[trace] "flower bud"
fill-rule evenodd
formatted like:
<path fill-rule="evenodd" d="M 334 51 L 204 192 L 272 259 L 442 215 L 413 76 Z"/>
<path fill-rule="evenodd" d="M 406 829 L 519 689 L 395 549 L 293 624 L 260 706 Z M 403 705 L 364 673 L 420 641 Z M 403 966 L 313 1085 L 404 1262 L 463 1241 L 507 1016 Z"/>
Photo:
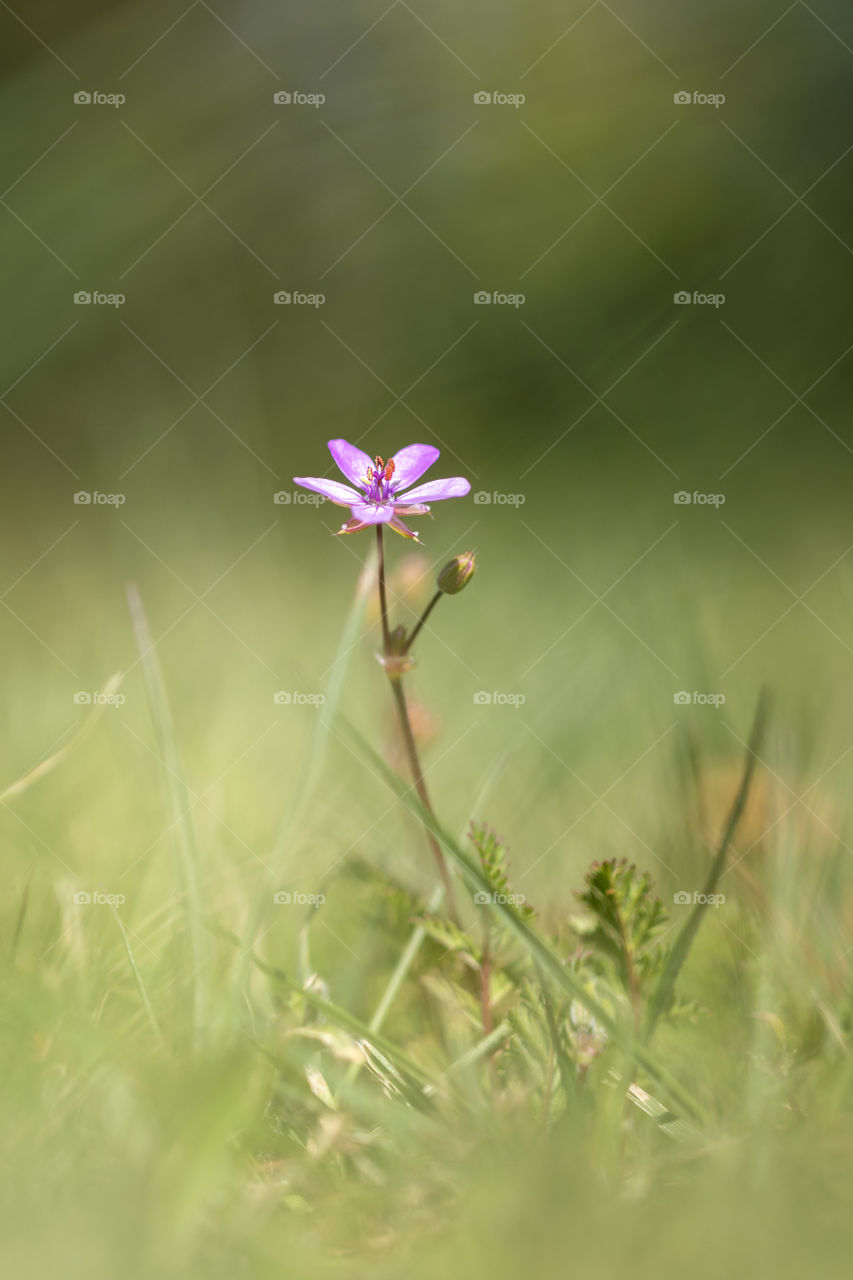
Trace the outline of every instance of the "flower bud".
<path fill-rule="evenodd" d="M 454 557 L 441 571 L 438 576 L 437 585 L 439 591 L 445 594 L 456 594 L 462 590 L 473 576 L 475 571 L 475 552 L 471 551 Z"/>

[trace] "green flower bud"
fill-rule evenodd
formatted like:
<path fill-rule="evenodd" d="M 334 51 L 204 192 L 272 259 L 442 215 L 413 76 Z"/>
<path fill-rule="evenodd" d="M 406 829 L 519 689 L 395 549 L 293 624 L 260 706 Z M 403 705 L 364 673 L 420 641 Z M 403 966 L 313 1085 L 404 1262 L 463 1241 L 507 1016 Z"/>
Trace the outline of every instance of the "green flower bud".
<path fill-rule="evenodd" d="M 476 554 L 472 551 L 455 556 L 441 571 L 438 576 L 437 583 L 438 590 L 445 594 L 456 594 L 462 590 L 474 575 Z"/>

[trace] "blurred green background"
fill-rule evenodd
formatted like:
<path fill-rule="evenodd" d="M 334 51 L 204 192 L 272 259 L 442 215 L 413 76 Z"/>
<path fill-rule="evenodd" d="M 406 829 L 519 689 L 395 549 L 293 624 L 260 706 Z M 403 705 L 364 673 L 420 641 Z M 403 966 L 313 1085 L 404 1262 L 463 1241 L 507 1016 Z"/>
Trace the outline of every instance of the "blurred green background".
<path fill-rule="evenodd" d="M 428 887 L 410 830 L 370 772 L 332 733 L 308 811 L 288 827 L 318 711 L 273 696 L 326 689 L 369 538 L 333 539 L 341 511 L 297 503 L 291 476 L 332 474 L 325 441 L 340 435 L 383 457 L 415 440 L 442 448 L 435 475 L 467 475 L 475 497 L 440 505 L 421 525 L 424 583 L 453 553 L 477 546 L 479 573 L 464 597 L 441 604 L 411 683 L 424 717 L 429 780 L 444 821 L 458 828 L 490 778 L 486 816 L 506 834 L 530 898 L 565 906 L 590 858 L 624 853 L 652 871 L 667 893 L 696 877 L 702 854 L 682 843 L 686 743 L 725 770 L 739 758 L 761 684 L 774 689 L 778 718 L 767 756 L 795 795 L 819 779 L 836 837 L 846 834 L 853 587 L 850 505 L 853 240 L 853 12 L 842 0 L 726 2 L 436 3 L 96 3 L 35 0 L 0 7 L 4 142 L 0 220 L 3 320 L 0 368 L 4 483 L 0 633 L 7 657 L 0 776 L 9 783 L 66 741 L 87 709 L 74 700 L 123 670 L 125 699 L 58 771 L 0 814 L 14 890 L 6 907 L 10 930 L 28 874 L 42 907 L 33 963 L 62 936 L 55 899 L 74 885 L 127 895 L 126 917 L 153 947 L 178 885 L 170 823 L 125 591 L 139 585 L 167 688 L 205 860 L 204 901 L 231 926 L 244 928 L 248 901 L 285 883 L 311 891 L 353 851 Z M 340 1002 L 369 1007 L 369 932 L 340 901 L 318 945 Z M 373 626 L 348 655 L 342 710 L 381 746 L 391 737 Z M 292 956 L 295 928 L 267 913 L 265 947 Z M 387 549 L 392 573 L 413 550 L 396 538 Z M 121 305 L 74 302 L 78 292 L 124 296 Z M 78 493 L 121 495 L 122 503 L 74 502 Z M 693 692 L 725 696 L 724 706 L 694 704 Z M 120 105 L 74 98 L 123 94 Z M 724 499 L 678 503 L 678 492 Z"/>

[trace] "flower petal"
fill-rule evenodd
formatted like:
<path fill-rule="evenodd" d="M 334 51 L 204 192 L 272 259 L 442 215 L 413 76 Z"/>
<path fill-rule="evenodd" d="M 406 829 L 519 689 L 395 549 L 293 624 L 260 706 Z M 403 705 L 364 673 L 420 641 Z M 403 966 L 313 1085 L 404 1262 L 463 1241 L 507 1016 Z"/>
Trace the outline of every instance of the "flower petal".
<path fill-rule="evenodd" d="M 419 503 L 423 501 L 433 501 L 466 496 L 470 491 L 470 482 L 462 477 L 454 477 L 445 479 L 428 482 L 406 493 L 398 495 L 397 501 L 404 504 Z"/>
<path fill-rule="evenodd" d="M 413 504 L 394 502 L 395 517 L 400 516 L 406 516 L 426 514 L 430 513 L 429 505 L 417 503 Z"/>
<path fill-rule="evenodd" d="M 378 504 L 363 502 L 351 504 L 352 515 L 356 520 L 365 524 L 376 524 L 390 522 L 394 517 L 394 506 L 390 504 Z"/>
<path fill-rule="evenodd" d="M 311 477 L 293 477 L 294 482 L 303 487 L 318 493 L 338 505 L 349 506 L 355 501 L 360 501 L 361 495 L 355 490 L 348 486 L 334 480 Z"/>
<path fill-rule="evenodd" d="M 336 464 L 343 474 L 354 484 L 361 486 L 365 480 L 367 469 L 373 466 L 373 461 L 366 453 L 342 439 L 336 439 L 328 441 L 328 447 Z"/>
<path fill-rule="evenodd" d="M 350 534 L 361 530 L 370 526 L 358 520 L 351 518 L 338 531 L 338 536 L 345 534 Z"/>
<path fill-rule="evenodd" d="M 394 518 L 389 523 L 389 527 L 399 534 L 418 543 L 421 543 L 417 533 L 409 529 L 403 521 L 395 514 Z"/>
<path fill-rule="evenodd" d="M 422 444 L 412 444 L 398 451 L 393 457 L 395 468 L 393 476 L 393 483 L 395 490 L 407 487 L 415 482 L 436 461 L 440 454 L 440 450 L 436 447 Z"/>

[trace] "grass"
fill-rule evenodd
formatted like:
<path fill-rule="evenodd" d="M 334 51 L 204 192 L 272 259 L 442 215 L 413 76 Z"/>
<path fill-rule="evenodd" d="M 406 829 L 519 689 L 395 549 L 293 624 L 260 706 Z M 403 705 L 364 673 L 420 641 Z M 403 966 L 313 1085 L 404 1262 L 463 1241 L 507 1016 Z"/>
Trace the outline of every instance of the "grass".
<path fill-rule="evenodd" d="M 451 835 L 442 816 L 441 753 L 448 730 L 431 743 L 428 719 L 419 721 L 439 820 L 433 820 L 400 777 L 401 747 L 380 731 L 377 750 L 353 720 L 352 663 L 370 683 L 369 704 L 387 692 L 380 668 L 361 665 L 376 641 L 375 605 L 361 580 L 328 671 L 329 702 L 284 743 L 283 762 L 297 784 L 283 803 L 264 771 L 252 786 L 280 804 L 264 821 L 269 854 L 249 857 L 261 842 L 239 828 L 245 797 L 205 787 L 178 739 L 187 706 L 168 658 L 155 667 L 141 598 L 130 595 L 141 664 L 123 678 L 127 706 L 105 709 L 6 792 L 7 833 L 19 832 L 6 908 L 2 1121 L 9 1214 L 4 1251 L 9 1273 L 103 1276 L 247 1275 L 516 1275 L 523 1266 L 561 1275 L 567 1258 L 593 1276 L 625 1269 L 652 1277 L 700 1253 L 693 1272 L 716 1276 L 727 1261 L 765 1275 L 794 1275 L 818 1255 L 822 1274 L 843 1274 L 850 1175 L 850 884 L 843 798 L 826 778 L 808 790 L 789 770 L 784 705 L 720 756 L 717 723 L 694 716 L 677 729 L 655 791 L 621 790 L 583 831 L 608 833 L 571 878 L 530 869 L 551 841 L 551 806 L 563 804 L 549 765 L 569 752 L 574 772 L 590 774 L 537 709 L 521 708 L 534 736 L 511 724 L 511 757 L 481 753 L 465 769 L 485 779 L 458 822 L 487 820 L 513 770 L 536 782 L 532 806 L 519 817 L 530 848 L 511 851 L 482 830 L 478 845 Z M 156 814 L 154 851 L 120 876 L 110 848 L 127 805 Z M 428 825 L 454 868 L 462 929 L 446 918 L 421 825 Z M 83 831 L 88 855 L 62 868 L 69 842 L 35 835 L 34 798 L 68 831 Z M 134 776 L 115 774 L 113 715 L 126 717 Z M 462 598 L 441 604 L 452 624 L 483 589 L 482 573 Z M 725 895 L 720 906 L 673 904 L 677 889 Z M 422 637 L 422 667 L 440 664 L 436 633 Z M 81 807 L 77 770 L 103 786 Z M 325 900 L 274 904 L 279 886 Z M 75 893 L 120 892 L 125 902 L 75 901 Z M 502 890 L 510 900 L 477 907 L 474 895 Z M 608 857 L 616 844 L 639 869 Z M 152 728 L 140 717 L 144 684 Z M 448 785 L 451 814 L 462 794 Z"/>

